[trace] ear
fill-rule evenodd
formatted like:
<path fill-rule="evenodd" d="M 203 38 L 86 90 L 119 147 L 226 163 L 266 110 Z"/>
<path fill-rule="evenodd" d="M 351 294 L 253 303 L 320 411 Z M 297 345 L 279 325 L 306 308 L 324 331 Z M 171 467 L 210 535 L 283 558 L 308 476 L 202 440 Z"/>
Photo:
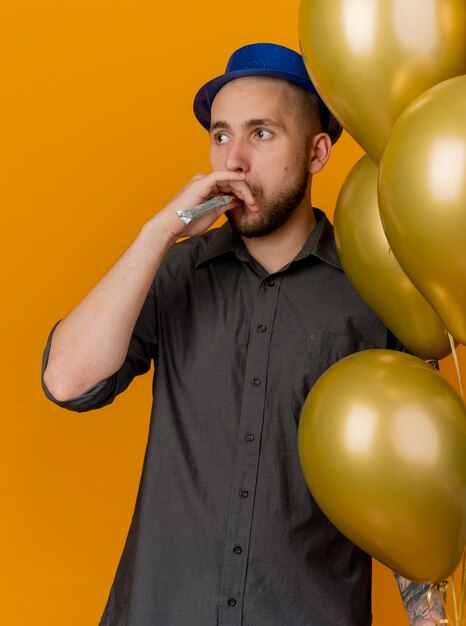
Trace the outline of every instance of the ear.
<path fill-rule="evenodd" d="M 318 133 L 311 139 L 311 147 L 308 168 L 309 166 L 309 174 L 317 174 L 325 165 L 330 155 L 331 148 L 332 146 L 330 136 L 326 133 Z"/>

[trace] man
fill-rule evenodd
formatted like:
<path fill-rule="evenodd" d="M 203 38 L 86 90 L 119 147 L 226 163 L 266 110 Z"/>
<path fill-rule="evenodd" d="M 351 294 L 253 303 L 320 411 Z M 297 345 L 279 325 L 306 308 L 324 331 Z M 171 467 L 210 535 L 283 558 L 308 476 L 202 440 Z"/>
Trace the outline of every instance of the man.
<path fill-rule="evenodd" d="M 153 415 L 136 509 L 101 626 L 190 626 L 231 625 L 256 626 L 361 625 L 370 623 L 370 558 L 339 533 L 318 508 L 307 489 L 300 470 L 296 439 L 300 408 L 314 381 L 335 361 L 359 349 L 401 347 L 355 293 L 342 271 L 335 251 L 331 226 L 323 214 L 311 208 L 311 177 L 322 169 L 342 129 L 319 99 L 297 52 L 270 44 L 251 44 L 233 53 L 225 74 L 207 83 L 195 97 L 194 113 L 210 134 L 211 174 L 197 176 L 144 226 L 124 255 L 79 305 L 56 328 L 44 354 L 44 387 L 49 397 L 62 406 L 80 411 L 108 405 L 136 376 L 148 370 L 152 359 L 156 362 Z M 220 194 L 234 194 L 224 227 L 205 232 L 219 216 L 220 210 L 184 225 L 176 214 Z M 175 245 L 179 237 L 192 237 Z"/>

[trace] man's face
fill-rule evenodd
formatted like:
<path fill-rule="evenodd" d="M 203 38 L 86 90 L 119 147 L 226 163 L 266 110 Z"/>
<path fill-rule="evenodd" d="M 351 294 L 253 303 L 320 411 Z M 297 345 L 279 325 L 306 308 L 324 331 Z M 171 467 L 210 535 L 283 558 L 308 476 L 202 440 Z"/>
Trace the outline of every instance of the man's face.
<path fill-rule="evenodd" d="M 244 237 L 255 237 L 269 234 L 281 226 L 298 210 L 306 207 L 306 195 L 309 179 L 309 165 L 310 151 L 309 130 L 303 128 L 301 102 L 292 85 L 283 80 L 258 77 L 248 77 L 232 81 L 224 86 L 215 97 L 212 107 L 210 135 L 211 139 L 210 158 L 213 170 L 241 171 L 245 173 L 247 183 L 256 198 L 257 206 L 254 211 L 244 205 L 227 212 L 227 216 L 234 229 Z"/>

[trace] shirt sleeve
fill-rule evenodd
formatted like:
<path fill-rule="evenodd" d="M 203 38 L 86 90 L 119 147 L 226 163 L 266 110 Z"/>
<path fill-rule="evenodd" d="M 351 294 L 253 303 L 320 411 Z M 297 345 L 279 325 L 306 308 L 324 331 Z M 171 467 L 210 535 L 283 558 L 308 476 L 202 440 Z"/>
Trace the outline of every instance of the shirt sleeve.
<path fill-rule="evenodd" d="M 149 370 L 152 360 L 156 359 L 157 345 L 157 334 L 156 313 L 154 289 L 152 285 L 135 326 L 130 342 L 125 360 L 120 369 L 108 378 L 102 381 L 75 398 L 65 401 L 60 401 L 55 398 L 47 387 L 44 380 L 44 372 L 47 366 L 52 339 L 57 323 L 52 330 L 49 337 L 44 351 L 42 363 L 42 386 L 47 398 L 61 407 L 78 412 L 82 412 L 100 408 L 111 403 L 117 395 L 126 389 L 135 376 L 143 374 Z"/>

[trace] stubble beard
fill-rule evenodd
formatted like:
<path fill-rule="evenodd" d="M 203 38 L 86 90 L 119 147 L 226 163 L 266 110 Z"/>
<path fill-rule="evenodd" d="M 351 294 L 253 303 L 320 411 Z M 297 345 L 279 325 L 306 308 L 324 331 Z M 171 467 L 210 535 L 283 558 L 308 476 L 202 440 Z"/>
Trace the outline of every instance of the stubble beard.
<path fill-rule="evenodd" d="M 233 211 L 227 211 L 226 215 L 233 230 L 243 237 L 249 238 L 266 236 L 277 230 L 289 220 L 305 197 L 309 178 L 309 174 L 307 167 L 303 167 L 299 178 L 292 187 L 277 192 L 267 201 L 263 205 L 259 214 L 254 215 L 253 219 L 249 219 Z M 262 187 L 250 183 L 249 186 L 255 197 L 260 200 L 264 197 Z"/>

